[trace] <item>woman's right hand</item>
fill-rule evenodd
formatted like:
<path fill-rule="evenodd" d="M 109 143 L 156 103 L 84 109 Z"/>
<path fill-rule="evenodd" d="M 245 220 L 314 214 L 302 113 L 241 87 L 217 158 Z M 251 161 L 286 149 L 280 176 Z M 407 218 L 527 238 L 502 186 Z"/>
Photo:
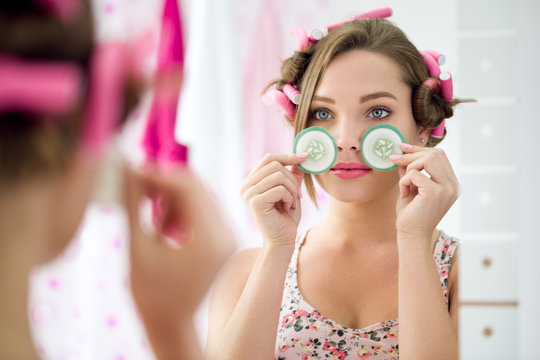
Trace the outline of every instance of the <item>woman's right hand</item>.
<path fill-rule="evenodd" d="M 265 240 L 271 244 L 287 244 L 294 243 L 301 214 L 300 204 L 301 186 L 304 173 L 296 166 L 306 160 L 308 153 L 302 154 L 267 154 L 244 181 L 241 190 L 241 194 L 256 222 Z M 285 166 L 293 166 L 290 170 Z"/>

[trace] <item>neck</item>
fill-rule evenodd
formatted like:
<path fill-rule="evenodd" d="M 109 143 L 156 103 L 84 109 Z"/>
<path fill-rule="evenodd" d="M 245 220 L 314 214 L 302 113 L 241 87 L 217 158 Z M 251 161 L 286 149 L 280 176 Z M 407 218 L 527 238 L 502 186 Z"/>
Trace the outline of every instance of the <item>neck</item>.
<path fill-rule="evenodd" d="M 359 246 L 363 247 L 382 243 L 393 244 L 396 242 L 396 203 L 399 193 L 398 186 L 387 192 L 384 196 L 369 202 L 357 203 L 347 203 L 331 198 L 329 211 L 328 215 L 319 226 L 324 232 L 333 234 L 333 244 L 340 243 L 347 247 L 352 246 Z"/>
<path fill-rule="evenodd" d="M 30 359 L 37 358 L 32 341 L 27 312 L 29 275 L 33 267 L 39 261 L 40 245 L 48 232 L 48 222 L 45 214 L 50 210 L 45 205 L 50 203 L 50 195 L 44 190 L 45 186 L 26 186 L 19 191 L 13 189 L 0 195 L 0 320 L 0 358 L 19 358 Z"/>

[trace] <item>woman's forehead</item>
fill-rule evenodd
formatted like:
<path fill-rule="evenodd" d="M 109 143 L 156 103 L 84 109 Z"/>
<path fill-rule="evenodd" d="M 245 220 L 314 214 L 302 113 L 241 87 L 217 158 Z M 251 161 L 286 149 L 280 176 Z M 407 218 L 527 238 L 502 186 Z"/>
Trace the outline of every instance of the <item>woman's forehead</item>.
<path fill-rule="evenodd" d="M 409 95 L 410 89 L 402 80 L 399 66 L 393 60 L 386 56 L 381 54 L 360 50 L 354 50 L 339 55 L 332 60 L 325 71 L 316 91 L 316 95 L 321 96 L 330 96 L 333 94 L 344 92 L 345 93 L 366 94 L 383 91 L 405 95 Z"/>

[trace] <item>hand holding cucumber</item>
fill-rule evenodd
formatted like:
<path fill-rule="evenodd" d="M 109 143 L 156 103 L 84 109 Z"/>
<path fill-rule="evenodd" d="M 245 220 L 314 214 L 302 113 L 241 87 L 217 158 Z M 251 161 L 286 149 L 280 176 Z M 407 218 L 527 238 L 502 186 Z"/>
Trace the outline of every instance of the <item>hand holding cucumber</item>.
<path fill-rule="evenodd" d="M 256 221 L 265 240 L 274 244 L 294 244 L 301 213 L 300 204 L 301 185 L 304 173 L 296 166 L 306 160 L 308 154 L 267 154 L 244 181 L 241 190 L 241 194 Z M 291 166 L 290 170 L 287 166 Z"/>
<path fill-rule="evenodd" d="M 399 173 L 401 178 L 399 183 L 400 193 L 396 208 L 398 217 L 396 223 L 398 233 L 410 235 L 430 236 L 437 225 L 458 197 L 458 181 L 447 157 L 443 150 L 436 148 L 421 147 L 408 144 L 401 144 L 404 155 L 390 156 L 394 163 L 399 166 Z M 429 177 L 423 174 L 422 170 L 428 173 Z"/>

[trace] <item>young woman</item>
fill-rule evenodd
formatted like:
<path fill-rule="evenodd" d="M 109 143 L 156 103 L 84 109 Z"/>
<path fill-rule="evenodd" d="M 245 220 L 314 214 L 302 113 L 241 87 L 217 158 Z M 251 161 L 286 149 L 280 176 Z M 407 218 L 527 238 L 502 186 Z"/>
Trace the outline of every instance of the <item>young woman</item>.
<path fill-rule="evenodd" d="M 401 30 L 384 18 L 354 20 L 330 27 L 329 33 L 320 40 L 305 39 L 304 46 L 282 64 L 282 78 L 275 83 L 279 91 L 289 84 L 301 92 L 300 103 L 287 113 L 297 133 L 310 126 L 323 126 L 335 139 L 338 151 L 336 164 L 328 171 L 314 177 L 331 198 L 327 217 L 305 234 L 296 234 L 301 212 L 299 197 L 303 180 L 311 196 L 315 200 L 312 178 L 296 167 L 306 159 L 307 154 L 267 154 L 243 183 L 242 195 L 264 237 L 262 248 L 246 250 L 233 258 L 218 279 L 211 302 L 207 351 L 211 359 L 398 359 L 458 359 L 456 239 L 435 228 L 458 197 L 458 182 L 444 151 L 432 147 L 439 141 L 432 133 L 451 113 L 458 99 L 445 99 L 439 92 L 439 77 L 430 77 L 424 58 Z M 404 154 L 391 157 L 398 168 L 392 171 L 377 171 L 368 167 L 362 157 L 360 145 L 366 131 L 376 124 L 389 124 L 398 128 L 407 141 L 401 146 Z"/>
<path fill-rule="evenodd" d="M 88 203 L 108 139 L 120 122 L 120 114 L 128 112 L 137 90 L 129 70 L 129 50 L 127 45 L 94 45 L 91 15 L 87 1 L 41 1 L 21 0 L 0 3 L 0 320 L 0 359 L 33 359 L 39 357 L 32 343 L 27 312 L 28 278 L 33 268 L 56 257 L 73 237 Z M 233 250 L 234 245 L 230 231 L 221 217 L 211 195 L 187 169 L 169 169 L 165 175 L 158 169 L 147 168 L 142 175 L 126 169 L 124 178 L 125 202 L 131 234 L 131 287 L 157 358 L 199 359 L 203 356 L 192 326 L 192 316 L 222 263 Z M 161 199 L 162 219 L 154 236 L 142 231 L 138 221 L 140 205 L 145 197 Z M 182 226 L 191 236 L 179 236 L 176 240 L 183 240 L 183 250 L 169 249 L 161 240 L 161 233 L 175 234 L 169 230 Z"/>

